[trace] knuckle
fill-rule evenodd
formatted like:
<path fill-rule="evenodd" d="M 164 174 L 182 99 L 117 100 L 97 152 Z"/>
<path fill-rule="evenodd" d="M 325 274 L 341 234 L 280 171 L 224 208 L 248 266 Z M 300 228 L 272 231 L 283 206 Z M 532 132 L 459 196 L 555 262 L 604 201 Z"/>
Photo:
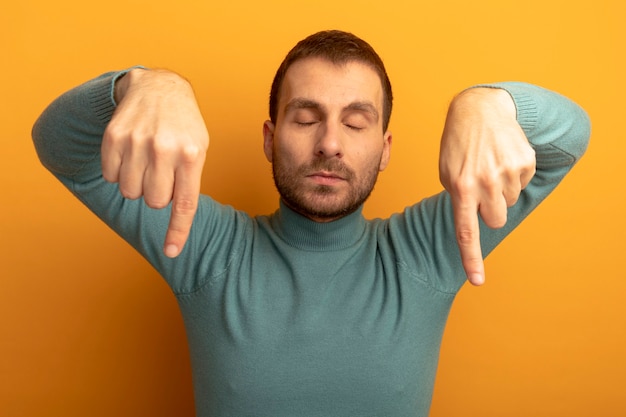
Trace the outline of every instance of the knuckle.
<path fill-rule="evenodd" d="M 489 189 L 496 187 L 500 184 L 501 178 L 505 175 L 505 171 L 501 168 L 502 169 L 492 169 L 487 171 L 483 171 L 480 175 L 478 180 L 481 185 L 486 188 Z"/>
<path fill-rule="evenodd" d="M 469 245 L 473 243 L 476 237 L 476 233 L 473 230 L 469 229 L 461 229 L 457 231 L 456 235 L 457 241 L 460 246 L 465 246 Z"/>
<path fill-rule="evenodd" d="M 116 142 L 121 135 L 119 131 L 118 125 L 113 121 L 111 121 L 107 126 L 104 132 L 103 137 L 103 141 L 106 142 L 110 143 L 112 142 Z"/>
<path fill-rule="evenodd" d="M 187 145 L 182 148 L 181 153 L 181 158 L 184 163 L 188 164 L 197 162 L 198 160 L 202 158 L 204 154 L 204 149 L 199 146 L 195 144 L 190 144 L 192 145 Z"/>
<path fill-rule="evenodd" d="M 458 178 L 451 183 L 451 191 L 455 194 L 462 198 L 468 196 L 472 193 L 476 186 L 476 178 L 472 176 L 465 175 Z"/>
<path fill-rule="evenodd" d="M 132 139 L 133 137 L 132 132 L 128 132 L 126 128 L 122 125 L 116 123 L 112 120 L 107 126 L 103 135 L 103 146 L 107 147 L 113 150 L 119 149 L 124 147 L 124 143 L 126 142 L 128 138 Z"/>
<path fill-rule="evenodd" d="M 110 169 L 104 164 L 103 163 L 102 173 L 103 177 L 107 182 L 111 183 L 115 183 L 119 180 L 118 179 L 116 172 L 113 171 L 115 170 Z"/>
<path fill-rule="evenodd" d="M 496 217 L 496 218 L 485 220 L 485 222 L 490 228 L 497 229 L 505 226 L 506 224 L 506 217 L 502 218 L 503 217 Z"/>
<path fill-rule="evenodd" d="M 190 198 L 182 197 L 184 198 L 179 198 L 173 201 L 172 206 L 172 210 L 175 215 L 180 216 L 190 216 L 195 213 L 197 204 L 195 200 Z"/>
<path fill-rule="evenodd" d="M 518 192 L 512 194 L 506 197 L 506 203 L 507 207 L 511 207 L 515 205 L 519 199 L 519 192 L 520 194 L 519 190 Z"/>
<path fill-rule="evenodd" d="M 139 192 L 129 187 L 124 186 L 120 184 L 119 190 L 122 196 L 127 199 L 131 200 L 135 200 L 141 197 L 141 192 Z"/>
<path fill-rule="evenodd" d="M 205 149 L 201 146 L 194 143 L 186 143 L 187 141 L 183 138 L 164 133 L 161 133 L 154 136 L 151 147 L 151 152 L 153 157 L 159 159 L 169 159 L 173 160 L 177 159 L 184 164 L 196 163 L 205 153 Z"/>
<path fill-rule="evenodd" d="M 170 200 L 166 198 L 160 197 L 153 197 L 149 198 L 145 198 L 145 202 L 148 207 L 155 209 L 162 209 L 168 206 Z"/>
<path fill-rule="evenodd" d="M 497 200 L 492 202 L 489 204 L 481 205 L 480 214 L 485 224 L 489 227 L 494 229 L 503 227 L 507 221 L 507 209 L 506 205 L 507 203 L 504 196 L 500 196 Z"/>
<path fill-rule="evenodd" d="M 171 139 L 169 135 L 162 134 L 158 134 L 153 137 L 150 149 L 152 156 L 159 159 L 170 156 L 172 153 L 176 151 L 176 145 L 175 141 Z"/>

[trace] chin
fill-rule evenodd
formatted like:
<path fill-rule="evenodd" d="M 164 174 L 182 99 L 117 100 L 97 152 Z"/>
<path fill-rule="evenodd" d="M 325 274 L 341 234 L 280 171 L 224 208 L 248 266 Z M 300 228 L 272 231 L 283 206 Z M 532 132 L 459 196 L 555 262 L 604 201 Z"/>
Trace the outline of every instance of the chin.
<path fill-rule="evenodd" d="M 338 199 L 327 195 L 325 196 L 316 196 L 309 199 L 303 199 L 306 201 L 292 201 L 286 200 L 283 196 L 283 200 L 290 208 L 306 217 L 319 222 L 327 222 L 335 220 L 348 215 L 356 211 L 362 205 L 364 201 L 345 201 L 345 199 Z"/>

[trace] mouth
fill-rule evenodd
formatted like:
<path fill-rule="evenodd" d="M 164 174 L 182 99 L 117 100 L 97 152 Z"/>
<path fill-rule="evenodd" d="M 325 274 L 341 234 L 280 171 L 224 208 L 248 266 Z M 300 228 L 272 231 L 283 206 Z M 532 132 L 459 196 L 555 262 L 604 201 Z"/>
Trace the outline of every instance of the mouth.
<path fill-rule="evenodd" d="M 322 185 L 334 185 L 347 180 L 341 175 L 333 172 L 327 171 L 316 171 L 306 176 L 316 183 Z"/>

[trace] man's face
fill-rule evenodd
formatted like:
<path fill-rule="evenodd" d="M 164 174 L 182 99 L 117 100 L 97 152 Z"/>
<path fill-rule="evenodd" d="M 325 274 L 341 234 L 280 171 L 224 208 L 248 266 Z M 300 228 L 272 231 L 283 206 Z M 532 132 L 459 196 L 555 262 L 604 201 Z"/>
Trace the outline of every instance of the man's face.
<path fill-rule="evenodd" d="M 309 58 L 296 62 L 287 70 L 279 96 L 276 124 L 266 120 L 264 127 L 264 150 L 267 158 L 273 165 L 274 179 L 278 190 L 286 205 L 310 219 L 321 222 L 334 220 L 353 212 L 367 199 L 376 181 L 378 173 L 388 165 L 391 142 L 391 133 L 382 131 L 383 93 L 380 79 L 375 71 L 365 64 L 354 61 L 340 66 L 319 58 Z"/>

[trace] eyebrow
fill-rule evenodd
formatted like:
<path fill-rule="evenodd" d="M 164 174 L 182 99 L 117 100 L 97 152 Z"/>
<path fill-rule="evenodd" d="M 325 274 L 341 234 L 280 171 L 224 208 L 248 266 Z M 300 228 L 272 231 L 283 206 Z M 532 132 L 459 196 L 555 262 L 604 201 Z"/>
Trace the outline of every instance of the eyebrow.
<path fill-rule="evenodd" d="M 292 110 L 303 109 L 310 109 L 323 110 L 323 106 L 319 103 L 313 100 L 302 98 L 294 98 L 286 105 L 285 110 L 285 114 Z"/>
<path fill-rule="evenodd" d="M 325 107 L 320 103 L 314 100 L 303 98 L 294 98 L 285 106 L 285 114 L 292 110 L 303 109 L 313 109 L 319 111 L 324 111 Z M 350 110 L 364 112 L 371 114 L 374 118 L 377 122 L 379 118 L 379 113 L 375 106 L 371 102 L 365 101 L 355 101 L 343 108 L 342 111 Z"/>

